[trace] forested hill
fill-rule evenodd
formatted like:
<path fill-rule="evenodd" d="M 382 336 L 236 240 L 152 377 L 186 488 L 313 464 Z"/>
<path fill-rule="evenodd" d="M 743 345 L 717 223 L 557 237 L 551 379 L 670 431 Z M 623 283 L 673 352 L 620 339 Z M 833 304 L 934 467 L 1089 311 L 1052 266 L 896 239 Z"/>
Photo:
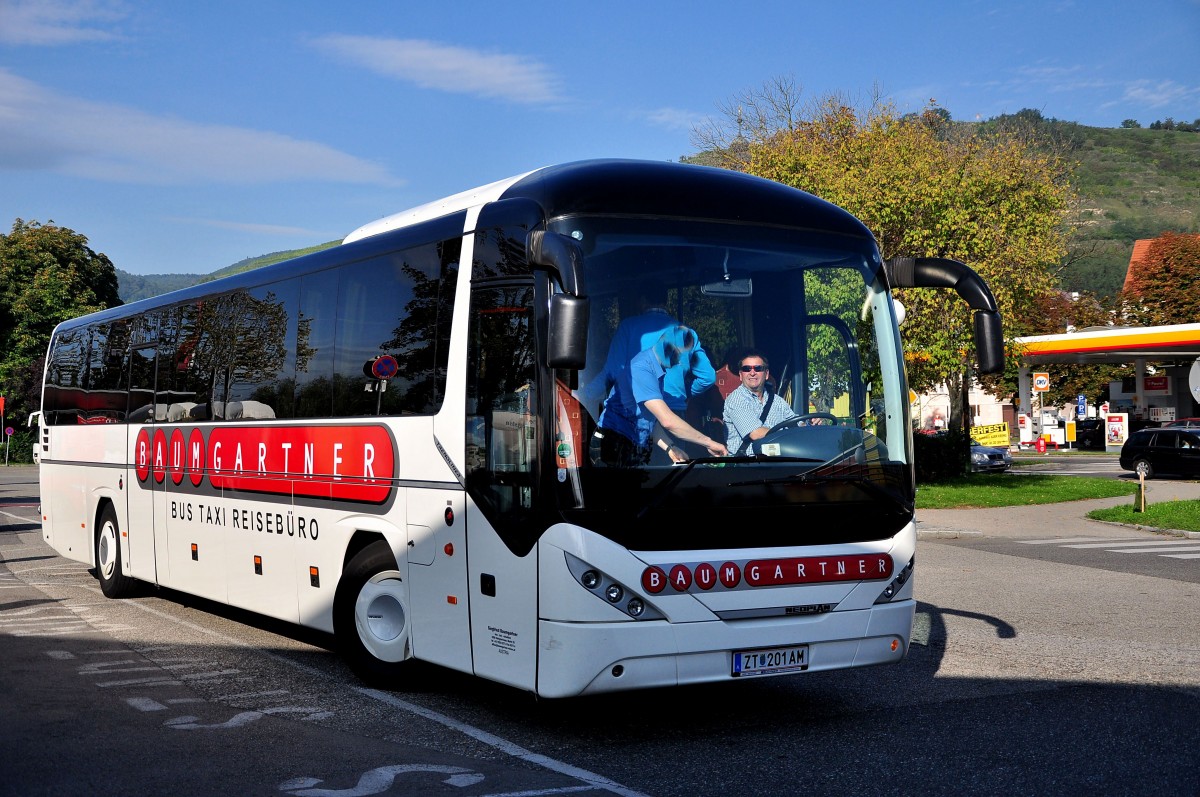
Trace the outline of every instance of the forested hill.
<path fill-rule="evenodd" d="M 337 245 L 341 242 L 336 240 L 301 249 L 281 251 L 244 259 L 235 263 L 208 274 L 162 274 L 136 275 L 117 268 L 119 294 L 122 300 L 127 303 L 181 289 L 189 286 L 265 266 L 318 251 Z"/>
<path fill-rule="evenodd" d="M 982 126 L 1016 124 L 1030 128 L 1076 165 L 1074 181 L 1080 200 L 1071 222 L 1075 228 L 1069 261 L 1060 273 L 1063 289 L 1086 291 L 1109 296 L 1120 290 L 1135 240 L 1154 237 L 1165 231 L 1200 233 L 1200 124 L 1150 128 L 1096 128 L 1044 117 L 1037 111 L 1027 110 L 982 122 Z M 133 275 L 118 269 L 120 296 L 126 303 L 337 245 L 337 240 L 305 249 L 278 252 L 247 259 L 209 274 Z"/>
<path fill-rule="evenodd" d="M 1071 258 L 1061 274 L 1062 287 L 1069 290 L 1089 290 L 1100 295 L 1111 295 L 1120 290 L 1135 240 L 1156 237 L 1165 231 L 1200 234 L 1200 132 L 1192 129 L 1096 128 L 1052 120 L 1041 122 L 1063 143 L 1067 156 L 1077 164 L 1074 181 L 1080 200 L 1075 220 L 1076 229 L 1071 245 Z"/>

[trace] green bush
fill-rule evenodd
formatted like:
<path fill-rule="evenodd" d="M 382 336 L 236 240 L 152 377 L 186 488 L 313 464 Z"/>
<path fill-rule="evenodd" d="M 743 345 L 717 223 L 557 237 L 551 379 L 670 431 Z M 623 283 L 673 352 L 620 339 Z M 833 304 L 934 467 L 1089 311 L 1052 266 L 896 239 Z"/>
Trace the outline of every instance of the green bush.
<path fill-rule="evenodd" d="M 945 481 L 961 477 L 967 473 L 969 442 L 961 431 L 947 431 L 934 435 L 914 434 L 914 460 L 917 484 Z"/>
<path fill-rule="evenodd" d="M 14 427 L 14 433 L 8 440 L 8 456 L 7 463 L 12 464 L 29 464 L 33 462 L 32 455 L 32 447 L 37 435 L 37 428 Z M 0 449 L 0 465 L 4 462 L 4 452 Z"/>

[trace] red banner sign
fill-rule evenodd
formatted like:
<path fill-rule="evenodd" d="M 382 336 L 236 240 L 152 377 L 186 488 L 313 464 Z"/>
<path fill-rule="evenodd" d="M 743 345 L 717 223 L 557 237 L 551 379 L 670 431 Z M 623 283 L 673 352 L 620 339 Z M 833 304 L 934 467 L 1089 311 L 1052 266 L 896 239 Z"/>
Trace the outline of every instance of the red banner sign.
<path fill-rule="evenodd" d="M 392 438 L 385 427 L 376 425 L 332 426 L 230 426 L 202 429 L 171 428 L 141 429 L 136 440 L 134 454 L 136 474 L 140 483 L 163 483 L 168 477 L 174 485 L 181 485 L 186 478 L 193 486 L 200 486 L 205 479 L 216 489 L 375 503 L 384 503 L 389 497 L 396 464 Z"/>

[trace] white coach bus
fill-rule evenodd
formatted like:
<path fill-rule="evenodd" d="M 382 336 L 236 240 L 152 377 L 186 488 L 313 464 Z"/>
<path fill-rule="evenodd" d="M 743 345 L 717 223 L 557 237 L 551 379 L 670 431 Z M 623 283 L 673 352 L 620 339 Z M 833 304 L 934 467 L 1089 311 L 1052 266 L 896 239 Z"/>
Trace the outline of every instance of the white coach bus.
<path fill-rule="evenodd" d="M 48 350 L 38 442 L 44 537 L 60 554 L 94 566 L 105 595 L 127 596 L 143 581 L 330 632 L 358 673 L 378 682 L 404 684 L 406 660 L 417 658 L 552 697 L 896 662 L 907 652 L 914 613 L 914 476 L 907 387 L 892 287 L 952 287 L 973 307 L 980 371 L 1001 368 L 1001 326 L 993 295 L 973 271 L 955 260 L 882 260 L 871 233 L 851 215 L 803 192 L 735 172 L 667 163 L 593 161 L 541 169 L 370 223 L 326 251 L 62 323 Z M 651 280 L 662 291 L 660 313 L 689 333 L 684 358 L 706 352 L 716 377 L 695 383 L 679 415 L 696 433 L 723 444 L 722 400 L 737 383 L 738 354 L 751 347 L 767 360 L 775 394 L 795 415 L 746 449 L 722 454 L 653 436 L 609 457 L 600 420 L 610 342 L 622 321 L 639 314 Z"/>

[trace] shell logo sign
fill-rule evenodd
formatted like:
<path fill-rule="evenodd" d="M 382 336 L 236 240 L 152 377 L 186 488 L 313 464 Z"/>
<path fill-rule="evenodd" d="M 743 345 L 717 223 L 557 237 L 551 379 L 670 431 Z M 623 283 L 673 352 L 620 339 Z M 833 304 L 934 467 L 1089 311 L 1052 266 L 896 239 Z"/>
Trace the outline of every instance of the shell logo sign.
<path fill-rule="evenodd" d="M 216 489 L 384 504 L 389 499 L 396 464 L 394 443 L 386 427 L 377 425 L 355 426 L 239 426 L 233 427 L 140 429 L 135 442 L 134 459 L 137 478 L 142 487 L 165 483 L 199 488 L 205 483 Z"/>

